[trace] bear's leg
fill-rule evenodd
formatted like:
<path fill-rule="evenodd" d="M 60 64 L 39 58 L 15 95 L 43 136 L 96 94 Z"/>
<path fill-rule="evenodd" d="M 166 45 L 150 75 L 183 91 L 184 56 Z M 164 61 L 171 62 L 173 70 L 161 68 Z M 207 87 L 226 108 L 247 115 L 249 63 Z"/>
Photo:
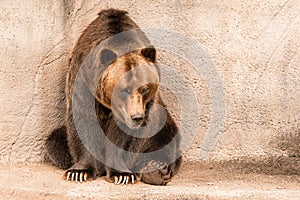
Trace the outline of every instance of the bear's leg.
<path fill-rule="evenodd" d="M 181 165 L 181 161 L 182 159 L 180 156 L 176 161 L 170 164 L 169 165 L 161 161 L 156 160 L 152 160 L 148 162 L 148 163 L 141 171 L 141 180 L 146 183 L 148 184 L 155 185 L 165 185 L 170 182 L 172 177 L 177 173 Z"/>
<path fill-rule="evenodd" d="M 139 180 L 141 180 L 145 183 L 153 185 L 165 185 L 171 181 L 172 177 L 176 175 L 178 172 L 181 166 L 182 161 L 182 157 L 180 156 L 173 162 L 169 162 L 174 159 L 167 158 L 173 154 L 170 153 L 162 157 L 163 153 L 161 153 L 159 157 L 159 158 L 152 157 L 151 159 L 143 155 L 141 155 L 135 164 L 135 169 L 133 170 L 138 170 L 139 172 Z"/>
<path fill-rule="evenodd" d="M 141 171 L 142 175 L 141 180 L 146 183 L 154 185 L 166 185 L 171 179 L 171 171 L 169 166 L 165 163 L 160 161 L 153 160 L 149 162 L 148 163 Z"/>
<path fill-rule="evenodd" d="M 168 143 L 168 146 L 163 148 L 156 143 L 157 141 L 162 142 L 163 138 L 160 134 L 146 145 L 151 147 L 144 152 L 150 152 L 157 151 L 157 149 L 160 149 L 159 153 L 155 153 L 150 158 L 147 154 L 141 154 L 137 161 L 135 165 L 142 167 L 138 170 L 141 174 L 141 180 L 147 184 L 156 185 L 165 185 L 171 181 L 172 177 L 176 175 L 181 167 L 182 159 L 181 152 L 179 148 L 178 149 L 179 144 L 176 140 Z M 166 138 L 167 134 L 161 134 Z M 165 133 L 163 129 L 160 133 Z"/>
<path fill-rule="evenodd" d="M 66 127 L 64 126 L 54 130 L 48 137 L 45 144 L 47 152 L 47 156 L 53 164 L 62 169 L 68 169 L 71 165 L 72 167 L 72 157 L 70 154 L 67 139 Z"/>
<path fill-rule="evenodd" d="M 104 165 L 93 156 L 91 154 L 84 146 L 76 130 L 75 126 L 72 122 L 72 120 L 70 120 L 67 126 L 68 128 L 67 133 L 68 131 L 68 144 L 70 151 L 71 156 L 72 154 L 73 162 L 74 162 L 73 166 L 66 171 L 63 177 L 66 181 L 84 182 L 88 180 L 95 179 L 97 175 L 101 175 L 105 173 L 105 169 Z M 97 148 L 100 150 L 96 152 L 101 156 L 101 150 L 99 146 L 95 145 L 94 149 L 95 148 Z M 92 145 L 94 145 L 93 142 Z"/>

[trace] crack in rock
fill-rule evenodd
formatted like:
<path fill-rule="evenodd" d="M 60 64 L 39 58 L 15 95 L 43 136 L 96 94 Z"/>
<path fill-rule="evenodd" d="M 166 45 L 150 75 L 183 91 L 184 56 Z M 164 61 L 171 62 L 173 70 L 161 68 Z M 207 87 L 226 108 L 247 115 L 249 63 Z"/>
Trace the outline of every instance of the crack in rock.
<path fill-rule="evenodd" d="M 30 115 L 35 104 L 34 105 L 35 100 L 38 95 L 38 88 L 37 88 L 40 77 L 45 66 L 47 66 L 63 58 L 63 57 L 68 53 L 64 52 L 60 55 L 47 62 L 46 61 L 51 55 L 51 53 L 57 48 L 55 47 L 59 47 L 64 39 L 63 37 L 63 39 L 56 43 L 43 57 L 39 65 L 38 66 L 34 76 L 33 91 L 32 97 L 30 101 L 31 103 L 25 115 L 23 122 L 22 122 L 18 133 L 15 139 L 12 143 L 8 154 L 8 161 L 11 162 L 11 158 L 14 148 L 14 147 L 18 142 L 23 132 L 24 127 L 28 118 Z"/>

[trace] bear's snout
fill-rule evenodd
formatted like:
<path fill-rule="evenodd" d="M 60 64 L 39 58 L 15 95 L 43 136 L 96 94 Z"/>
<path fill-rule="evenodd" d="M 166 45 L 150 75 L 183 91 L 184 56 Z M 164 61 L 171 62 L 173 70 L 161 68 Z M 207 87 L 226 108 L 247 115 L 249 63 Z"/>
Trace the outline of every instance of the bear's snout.
<path fill-rule="evenodd" d="M 144 121 L 145 115 L 145 111 L 143 99 L 142 95 L 137 92 L 139 91 L 134 91 L 132 95 L 129 98 L 129 104 L 127 105 L 129 117 L 130 117 L 130 122 L 131 128 L 139 128 L 142 124 Z"/>
<path fill-rule="evenodd" d="M 144 120 L 144 115 L 142 114 L 134 114 L 136 115 L 132 115 L 131 118 L 134 124 L 137 126 L 141 125 Z"/>

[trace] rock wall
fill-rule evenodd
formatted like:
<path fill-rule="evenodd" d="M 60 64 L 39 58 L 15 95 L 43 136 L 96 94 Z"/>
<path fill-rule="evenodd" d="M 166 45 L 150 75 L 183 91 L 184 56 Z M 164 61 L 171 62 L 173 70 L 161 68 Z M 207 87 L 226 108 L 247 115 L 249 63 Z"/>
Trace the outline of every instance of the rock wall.
<path fill-rule="evenodd" d="M 81 0 L 75 1 L 55 0 L 47 1 L 43 0 L 13 1 L 3 0 L 0 4 L 0 41 L 2 45 L 0 52 L 0 115 L 0 162 L 38 162 L 44 160 L 44 140 L 53 128 L 64 124 L 64 82 L 70 52 L 81 32 L 96 16 L 100 10 L 111 7 L 126 10 L 141 28 L 173 31 L 181 34 L 203 50 L 198 56 L 212 62 L 207 67 L 213 66 L 218 79 L 222 84 L 222 88 L 213 84 L 213 74 L 209 74 L 207 70 L 195 76 L 195 64 L 189 62 L 189 44 L 171 44 L 180 49 L 181 55 L 166 49 L 160 49 L 159 60 L 164 65 L 174 67 L 182 76 L 195 95 L 200 109 L 200 115 L 192 119 L 199 125 L 196 137 L 187 138 L 193 142 L 185 153 L 185 157 L 190 160 L 199 160 L 203 152 L 209 153 L 206 160 L 226 160 L 242 157 L 274 156 L 278 155 L 300 157 L 300 103 L 300 55 L 299 51 L 300 39 L 300 2 L 296 0 L 249 1 L 243 0 L 236 2 L 228 1 L 189 0 L 183 1 L 167 0 L 157 1 L 148 0 L 142 1 L 89 1 Z M 214 92 L 224 94 L 224 106 L 216 105 Z M 207 132 L 216 125 L 222 127 L 212 138 Z M 213 150 L 205 149 L 206 141 L 213 141 Z M 174 117 L 180 122 L 180 111 L 173 110 Z M 224 107 L 224 112 L 215 112 L 215 106 Z M 215 114 L 223 115 L 220 121 L 214 122 Z M 160 35 L 153 34 L 151 39 L 160 41 Z M 180 93 L 182 88 L 176 89 L 170 93 Z M 171 83 L 178 80 L 169 79 L 166 84 Z M 168 104 L 172 107 L 172 101 Z"/>

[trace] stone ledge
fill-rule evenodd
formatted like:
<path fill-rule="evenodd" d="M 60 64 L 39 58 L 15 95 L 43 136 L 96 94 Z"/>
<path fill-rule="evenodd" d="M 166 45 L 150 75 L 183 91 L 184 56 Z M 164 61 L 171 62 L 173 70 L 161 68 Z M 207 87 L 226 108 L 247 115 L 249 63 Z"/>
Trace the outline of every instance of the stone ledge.
<path fill-rule="evenodd" d="M 140 182 L 134 185 L 121 186 L 108 183 L 102 178 L 98 178 L 97 180 L 85 183 L 73 183 L 67 182 L 61 179 L 63 171 L 56 168 L 49 164 L 45 163 L 30 165 L 0 165 L 0 192 L 1 194 L 0 199 L 99 199 L 121 199 L 125 200 L 130 199 L 279 199 L 300 199 L 300 175 L 285 175 L 283 174 L 273 175 L 254 173 L 249 172 L 245 173 L 234 171 L 230 168 L 215 167 L 216 165 L 194 162 L 185 162 L 181 171 L 167 186 L 153 186 L 144 184 Z"/>

